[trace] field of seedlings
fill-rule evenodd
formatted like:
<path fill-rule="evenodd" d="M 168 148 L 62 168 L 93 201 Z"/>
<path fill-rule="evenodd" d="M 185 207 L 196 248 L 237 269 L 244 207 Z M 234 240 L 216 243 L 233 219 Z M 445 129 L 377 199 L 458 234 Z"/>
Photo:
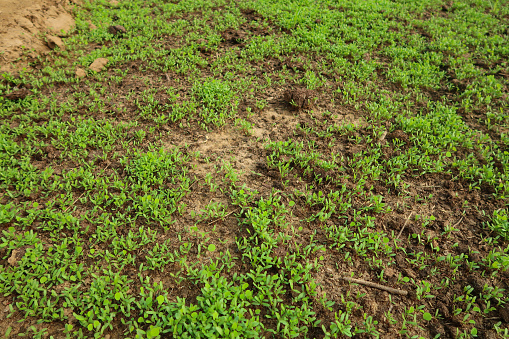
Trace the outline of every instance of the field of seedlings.
<path fill-rule="evenodd" d="M 60 41 L 47 40 L 54 50 L 31 61 L 29 68 L 0 74 L 0 338 L 377 338 L 509 338 L 509 0 L 85 0 L 74 8 L 75 27 Z"/>

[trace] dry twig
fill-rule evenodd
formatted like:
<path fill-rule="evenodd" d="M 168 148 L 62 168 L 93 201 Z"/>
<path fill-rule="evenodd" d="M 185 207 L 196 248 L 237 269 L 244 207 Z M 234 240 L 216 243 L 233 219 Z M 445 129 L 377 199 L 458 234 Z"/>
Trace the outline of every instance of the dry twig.
<path fill-rule="evenodd" d="M 224 216 L 213 221 L 207 224 L 208 225 L 210 225 L 227 217 L 233 213 L 236 212 L 240 211 L 239 210 L 236 210 L 232 211 Z"/>
<path fill-rule="evenodd" d="M 453 228 L 457 226 L 459 224 L 460 224 L 463 219 L 463 216 L 462 216 L 459 221 L 454 224 L 451 228 Z"/>
<path fill-rule="evenodd" d="M 393 294 L 397 294 L 400 295 L 405 296 L 409 293 L 407 291 L 393 288 L 382 285 L 375 283 L 353 278 L 347 277 L 341 277 L 341 279 L 348 281 L 352 283 L 355 283 L 383 290 Z"/>
<path fill-rule="evenodd" d="M 406 219 L 406 220 L 397 237 L 395 238 L 398 239 L 400 237 L 406 225 L 410 219 L 410 218 L 414 212 L 412 211 Z"/>
<path fill-rule="evenodd" d="M 66 213 L 71 207 L 75 205 L 78 200 L 86 193 L 84 191 L 74 202 L 65 209 L 63 213 Z"/>

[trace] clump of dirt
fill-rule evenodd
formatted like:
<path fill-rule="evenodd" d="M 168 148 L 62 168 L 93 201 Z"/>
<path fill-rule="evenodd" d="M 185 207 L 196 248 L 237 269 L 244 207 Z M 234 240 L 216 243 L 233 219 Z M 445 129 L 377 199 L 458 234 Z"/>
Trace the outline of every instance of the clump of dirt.
<path fill-rule="evenodd" d="M 391 141 L 395 139 L 399 139 L 399 140 L 404 142 L 408 144 L 409 140 L 409 138 L 407 134 L 401 130 L 396 130 L 387 135 L 386 138 L 389 141 Z"/>
<path fill-rule="evenodd" d="M 293 109 L 307 109 L 311 108 L 314 102 L 314 92 L 310 90 L 306 89 L 290 89 L 285 92 L 283 96 L 283 100 L 293 107 Z"/>
<path fill-rule="evenodd" d="M 68 0 L 2 0 L 0 4 L 0 72 L 12 72 L 28 66 L 28 63 L 32 61 L 40 55 L 49 52 L 52 48 L 61 47 L 59 38 L 65 37 L 74 25 L 74 20 L 71 14 L 73 3 Z"/>
<path fill-rule="evenodd" d="M 245 33 L 241 31 L 237 31 L 232 29 L 228 29 L 227 31 L 223 32 L 221 36 L 224 41 L 232 45 L 235 45 L 244 43 L 246 39 L 246 37 Z"/>
<path fill-rule="evenodd" d="M 114 35 L 118 35 L 120 36 L 126 33 L 127 33 L 127 31 L 125 27 L 120 25 L 113 25 L 108 28 L 109 33 L 113 34 Z"/>
<path fill-rule="evenodd" d="M 18 265 L 17 264 L 17 262 L 21 260 L 24 256 L 25 255 L 26 247 L 22 247 L 24 248 L 18 248 L 13 250 L 10 257 L 9 256 L 8 263 L 12 266 Z"/>
<path fill-rule="evenodd" d="M 4 98 L 8 100 L 15 101 L 24 99 L 24 98 L 33 93 L 31 91 L 25 88 L 23 88 L 14 91 L 8 94 L 3 95 Z"/>

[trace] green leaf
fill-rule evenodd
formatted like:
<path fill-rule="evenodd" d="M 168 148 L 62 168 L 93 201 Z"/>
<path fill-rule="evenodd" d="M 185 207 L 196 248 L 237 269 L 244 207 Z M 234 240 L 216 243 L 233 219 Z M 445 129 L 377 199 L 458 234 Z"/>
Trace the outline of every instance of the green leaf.
<path fill-rule="evenodd" d="M 44 276 L 40 278 L 40 283 L 42 284 L 46 282 L 48 280 L 46 276 Z"/>
<path fill-rule="evenodd" d="M 217 326 L 215 328 L 218 333 L 222 336 L 223 334 L 223 329 L 222 331 L 221 327 Z"/>
<path fill-rule="evenodd" d="M 84 321 L 86 318 L 82 316 L 77 314 L 78 313 L 73 313 L 73 314 L 76 319 L 76 320 L 80 321 Z"/>
<path fill-rule="evenodd" d="M 151 325 L 149 330 L 146 332 L 147 336 L 147 338 L 154 338 L 159 335 L 161 328 L 156 326 L 153 326 Z"/>
<path fill-rule="evenodd" d="M 159 303 L 160 306 L 165 300 L 165 299 L 163 295 L 159 295 L 157 298 L 157 302 Z"/>
<path fill-rule="evenodd" d="M 432 315 L 430 313 L 426 312 L 423 314 L 423 319 L 428 320 L 426 321 L 430 321 L 432 319 Z"/>
<path fill-rule="evenodd" d="M 119 290 L 119 292 L 117 292 L 114 296 L 117 301 L 121 299 L 122 298 L 122 294 Z"/>
<path fill-rule="evenodd" d="M 216 247 L 214 244 L 209 244 L 208 247 L 208 251 L 212 252 L 215 251 Z"/>

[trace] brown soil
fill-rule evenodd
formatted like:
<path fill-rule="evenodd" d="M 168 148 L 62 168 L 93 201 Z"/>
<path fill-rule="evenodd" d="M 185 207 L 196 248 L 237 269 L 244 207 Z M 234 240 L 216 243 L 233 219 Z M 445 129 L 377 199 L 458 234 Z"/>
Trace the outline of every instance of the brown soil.
<path fill-rule="evenodd" d="M 63 37 L 71 30 L 74 25 L 74 20 L 70 13 L 72 10 L 72 3 L 68 0 L 0 0 L 0 72 L 11 72 L 25 67 L 39 55 L 44 54 L 50 51 L 47 40 L 50 36 Z M 53 47 L 51 43 L 49 45 Z"/>

